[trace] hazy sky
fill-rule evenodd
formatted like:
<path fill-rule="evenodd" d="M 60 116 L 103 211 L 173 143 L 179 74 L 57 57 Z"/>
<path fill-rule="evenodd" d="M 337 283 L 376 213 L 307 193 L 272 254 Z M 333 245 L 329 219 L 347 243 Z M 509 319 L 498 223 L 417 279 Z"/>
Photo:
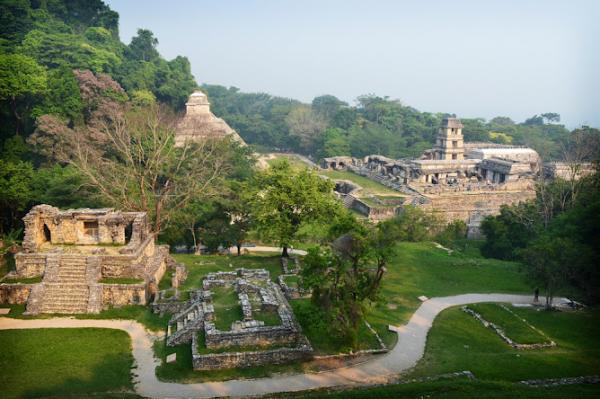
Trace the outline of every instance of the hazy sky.
<path fill-rule="evenodd" d="M 119 13 L 121 38 L 127 44 L 138 28 L 151 29 L 159 40 L 159 50 L 167 59 L 183 54 L 190 59 L 197 82 L 235 86 L 246 92 L 261 91 L 309 102 L 317 95 L 332 94 L 352 104 L 358 95 L 372 93 L 397 99 L 422 111 L 455 113 L 460 117 L 480 117 L 509 116 L 517 121 L 542 112 L 558 112 L 569 128 L 585 124 L 600 127 L 600 1 L 571 0 L 423 1 L 332 0 L 264 1 L 207 1 L 109 0 L 108 4 Z"/>

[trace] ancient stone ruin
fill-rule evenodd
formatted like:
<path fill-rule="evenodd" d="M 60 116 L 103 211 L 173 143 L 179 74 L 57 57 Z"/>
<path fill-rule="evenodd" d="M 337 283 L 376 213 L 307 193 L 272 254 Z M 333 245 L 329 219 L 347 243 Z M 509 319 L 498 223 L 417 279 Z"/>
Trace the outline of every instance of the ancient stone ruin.
<path fill-rule="evenodd" d="M 221 139 L 226 137 L 230 137 L 244 146 L 246 144 L 243 140 L 224 120 L 215 116 L 210 110 L 210 104 L 206 95 L 200 91 L 196 91 L 190 95 L 186 107 L 186 112 L 184 117 L 178 124 L 176 129 L 175 146 L 183 146 L 186 141 L 200 141 L 208 139 Z"/>
<path fill-rule="evenodd" d="M 485 216 L 498 213 L 501 205 L 521 202 L 535 197 L 534 183 L 541 166 L 541 159 L 534 149 L 490 143 L 465 143 L 462 134 L 463 124 L 457 118 L 446 118 L 442 121 L 434 147 L 424 152 L 421 159 L 392 159 L 379 155 L 371 155 L 363 158 L 333 157 L 324 159 L 322 167 L 327 168 L 348 170 L 378 182 L 401 193 L 404 199 L 396 198 L 359 198 L 354 192 L 340 193 L 345 206 L 355 210 L 373 220 L 383 220 L 400 213 L 405 205 L 417 206 L 438 214 L 448 221 L 459 219 L 465 221 L 469 227 L 469 236 L 479 236 L 479 226 Z"/>
<path fill-rule="evenodd" d="M 193 363 L 194 370 L 207 370 L 224 368 L 245 367 L 269 364 L 278 364 L 310 357 L 312 349 L 295 318 L 290 306 L 278 285 L 271 281 L 269 272 L 263 269 L 242 269 L 231 272 L 209 273 L 203 281 L 203 289 L 192 292 L 190 300 L 186 302 L 182 310 L 173 316 L 169 323 L 166 341 L 168 347 L 191 342 Z M 239 309 L 239 319 L 232 322 L 230 326 L 217 328 L 217 321 L 221 316 L 219 312 L 236 311 L 236 309 L 217 309 L 219 302 L 217 291 L 221 296 L 225 292 L 236 293 Z M 270 314 L 269 322 L 262 320 L 265 314 Z"/>
<path fill-rule="evenodd" d="M 150 232 L 146 212 L 119 212 L 110 208 L 98 209 L 74 209 L 63 211 L 48 205 L 37 205 L 23 219 L 25 223 L 25 233 L 22 252 L 15 254 L 16 270 L 10 274 L 10 278 L 41 278 L 41 282 L 33 284 L 0 284 L 0 301 L 11 303 L 27 302 L 27 314 L 50 313 L 98 313 L 104 308 L 129 304 L 146 304 L 156 291 L 157 285 L 165 272 L 168 247 L 155 245 L 155 236 Z M 119 282 L 127 279 L 127 283 Z"/>

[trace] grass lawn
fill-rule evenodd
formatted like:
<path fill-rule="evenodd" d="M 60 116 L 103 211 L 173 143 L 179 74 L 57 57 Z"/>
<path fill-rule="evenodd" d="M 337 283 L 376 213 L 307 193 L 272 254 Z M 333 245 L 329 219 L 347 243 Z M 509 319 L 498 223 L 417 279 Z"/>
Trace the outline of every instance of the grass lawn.
<path fill-rule="evenodd" d="M 188 270 L 188 276 L 185 282 L 180 286 L 180 290 L 186 290 L 201 288 L 202 279 L 210 272 L 227 271 L 233 271 L 237 268 L 263 268 L 269 271 L 272 280 L 276 282 L 278 277 L 282 272 L 280 258 L 277 254 L 269 253 L 261 254 L 243 255 L 239 256 L 235 255 L 203 255 L 181 254 L 173 254 L 175 260 L 185 264 Z"/>
<path fill-rule="evenodd" d="M 386 344 L 392 345 L 397 335 L 386 330 L 389 324 L 398 325 L 405 324 L 420 304 L 418 296 L 438 297 L 468 293 L 533 293 L 520 271 L 518 263 L 483 258 L 475 248 L 469 246 L 463 251 L 455 251 L 451 254 L 437 248 L 431 243 L 400 243 L 397 248 L 397 253 L 387 267 L 388 271 L 384 277 L 380 297 L 383 299 L 372 307 L 368 319 L 371 324 L 378 332 Z"/>
<path fill-rule="evenodd" d="M 214 313 L 215 319 L 214 321 L 216 328 L 222 331 L 231 331 L 231 324 L 235 321 L 244 319 L 241 306 L 239 303 L 238 293 L 231 287 L 211 287 L 212 296 L 212 300 L 214 307 Z"/>
<path fill-rule="evenodd" d="M 0 330 L 0 384 L 3 398 L 64 397 L 69 394 L 75 397 L 86 397 L 90 394 L 120 391 L 125 393 L 134 391 L 130 371 L 133 364 L 130 338 L 126 332 L 118 330 L 90 328 L 74 329 Z"/>
<path fill-rule="evenodd" d="M 412 373 L 410 377 L 418 377 L 464 370 L 470 370 L 478 379 L 501 381 L 518 381 L 528 379 L 535 379 L 569 377 L 600 374 L 600 309 L 575 312 L 548 312 L 525 308 L 513 308 L 515 312 L 537 328 L 543 331 L 557 343 L 556 347 L 531 350 L 518 350 L 511 347 L 501 340 L 494 331 L 485 327 L 476 319 L 455 307 L 442 312 L 436 319 L 428 337 L 425 354 Z"/>
<path fill-rule="evenodd" d="M 363 194 L 369 194 L 394 195 L 402 196 L 401 193 L 377 182 L 349 171 L 327 170 L 319 170 L 318 173 L 332 179 L 347 180 L 354 182 L 363 188 Z"/>
<path fill-rule="evenodd" d="M 518 344 L 527 344 L 545 343 L 549 340 L 522 320 L 522 319 L 506 310 L 497 304 L 488 303 L 482 304 L 474 304 L 467 306 L 478 313 L 486 320 L 493 323 L 502 328 L 506 335 Z"/>
<path fill-rule="evenodd" d="M 284 394 L 275 397 L 279 397 L 338 399 L 369 399 L 373 398 L 384 399 L 405 399 L 425 398 L 448 399 L 518 399 L 562 399 L 566 398 L 593 399 L 598 398 L 598 385 L 574 385 L 546 388 L 534 388 L 515 383 L 507 383 L 480 381 L 472 381 L 466 378 L 453 379 L 403 384 L 393 384 L 369 388 L 327 392 L 319 392 L 308 394 L 300 394 L 296 395 Z"/>

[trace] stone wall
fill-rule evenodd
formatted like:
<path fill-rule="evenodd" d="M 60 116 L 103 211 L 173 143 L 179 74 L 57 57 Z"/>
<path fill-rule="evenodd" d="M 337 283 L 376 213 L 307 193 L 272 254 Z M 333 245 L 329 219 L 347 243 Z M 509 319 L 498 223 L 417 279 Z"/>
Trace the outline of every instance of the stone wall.
<path fill-rule="evenodd" d="M 473 238 L 477 238 L 479 234 L 479 228 L 481 220 L 486 216 L 498 214 L 502 205 L 514 204 L 535 198 L 535 192 L 532 190 L 511 192 L 507 191 L 489 192 L 464 193 L 426 196 L 427 202 L 418 206 L 442 217 L 446 221 L 450 222 L 457 219 L 462 220 L 469 226 L 469 236 Z"/>
<path fill-rule="evenodd" d="M 360 213 L 368 218 L 368 219 L 376 221 L 390 219 L 396 215 L 396 207 L 392 206 L 383 206 L 379 207 L 371 206 L 362 201 L 357 197 L 352 204 L 352 209 Z"/>
<path fill-rule="evenodd" d="M 107 308 L 111 306 L 118 307 L 126 305 L 143 305 L 147 304 L 146 286 L 144 282 L 139 284 L 100 284 L 102 287 L 102 304 L 103 308 Z"/>
<path fill-rule="evenodd" d="M 192 352 L 193 366 L 194 370 L 209 370 L 229 368 L 238 368 L 251 367 L 269 364 L 281 364 L 289 362 L 307 359 L 311 356 L 312 349 L 308 343 L 291 348 L 282 348 L 260 351 L 238 352 L 231 352 L 201 355 L 197 351 L 197 335 L 192 336 Z"/>
<path fill-rule="evenodd" d="M 43 274 L 46 267 L 46 255 L 40 254 L 30 254 L 21 252 L 16 254 L 15 257 L 16 273 L 18 277 L 25 278 L 29 278 L 39 276 Z"/>
<path fill-rule="evenodd" d="M 24 284 L 18 283 L 10 284 L 2 283 L 0 286 L 0 304 L 25 304 L 27 301 L 33 286 L 36 284 Z"/>

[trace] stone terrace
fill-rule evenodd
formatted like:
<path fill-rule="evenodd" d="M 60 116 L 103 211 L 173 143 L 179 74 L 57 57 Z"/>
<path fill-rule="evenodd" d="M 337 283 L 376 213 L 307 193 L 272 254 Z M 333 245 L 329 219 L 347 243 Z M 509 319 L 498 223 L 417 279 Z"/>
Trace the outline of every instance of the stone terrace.
<path fill-rule="evenodd" d="M 279 287 L 270 280 L 269 272 L 263 269 L 238 269 L 234 272 L 210 273 L 203 281 L 203 289 L 193 293 L 185 309 L 172 317 L 168 328 L 167 345 L 171 346 L 191 342 L 194 369 L 199 370 L 254 366 L 266 364 L 282 363 L 305 358 L 312 354 L 312 349 L 296 321 L 290 306 Z M 220 316 L 216 311 L 212 290 L 222 288 L 236 290 L 243 319 L 234 321 L 228 331 L 217 329 L 214 320 Z M 279 320 L 276 325 L 268 325 L 263 321 L 256 318 L 260 312 L 275 312 Z"/>

